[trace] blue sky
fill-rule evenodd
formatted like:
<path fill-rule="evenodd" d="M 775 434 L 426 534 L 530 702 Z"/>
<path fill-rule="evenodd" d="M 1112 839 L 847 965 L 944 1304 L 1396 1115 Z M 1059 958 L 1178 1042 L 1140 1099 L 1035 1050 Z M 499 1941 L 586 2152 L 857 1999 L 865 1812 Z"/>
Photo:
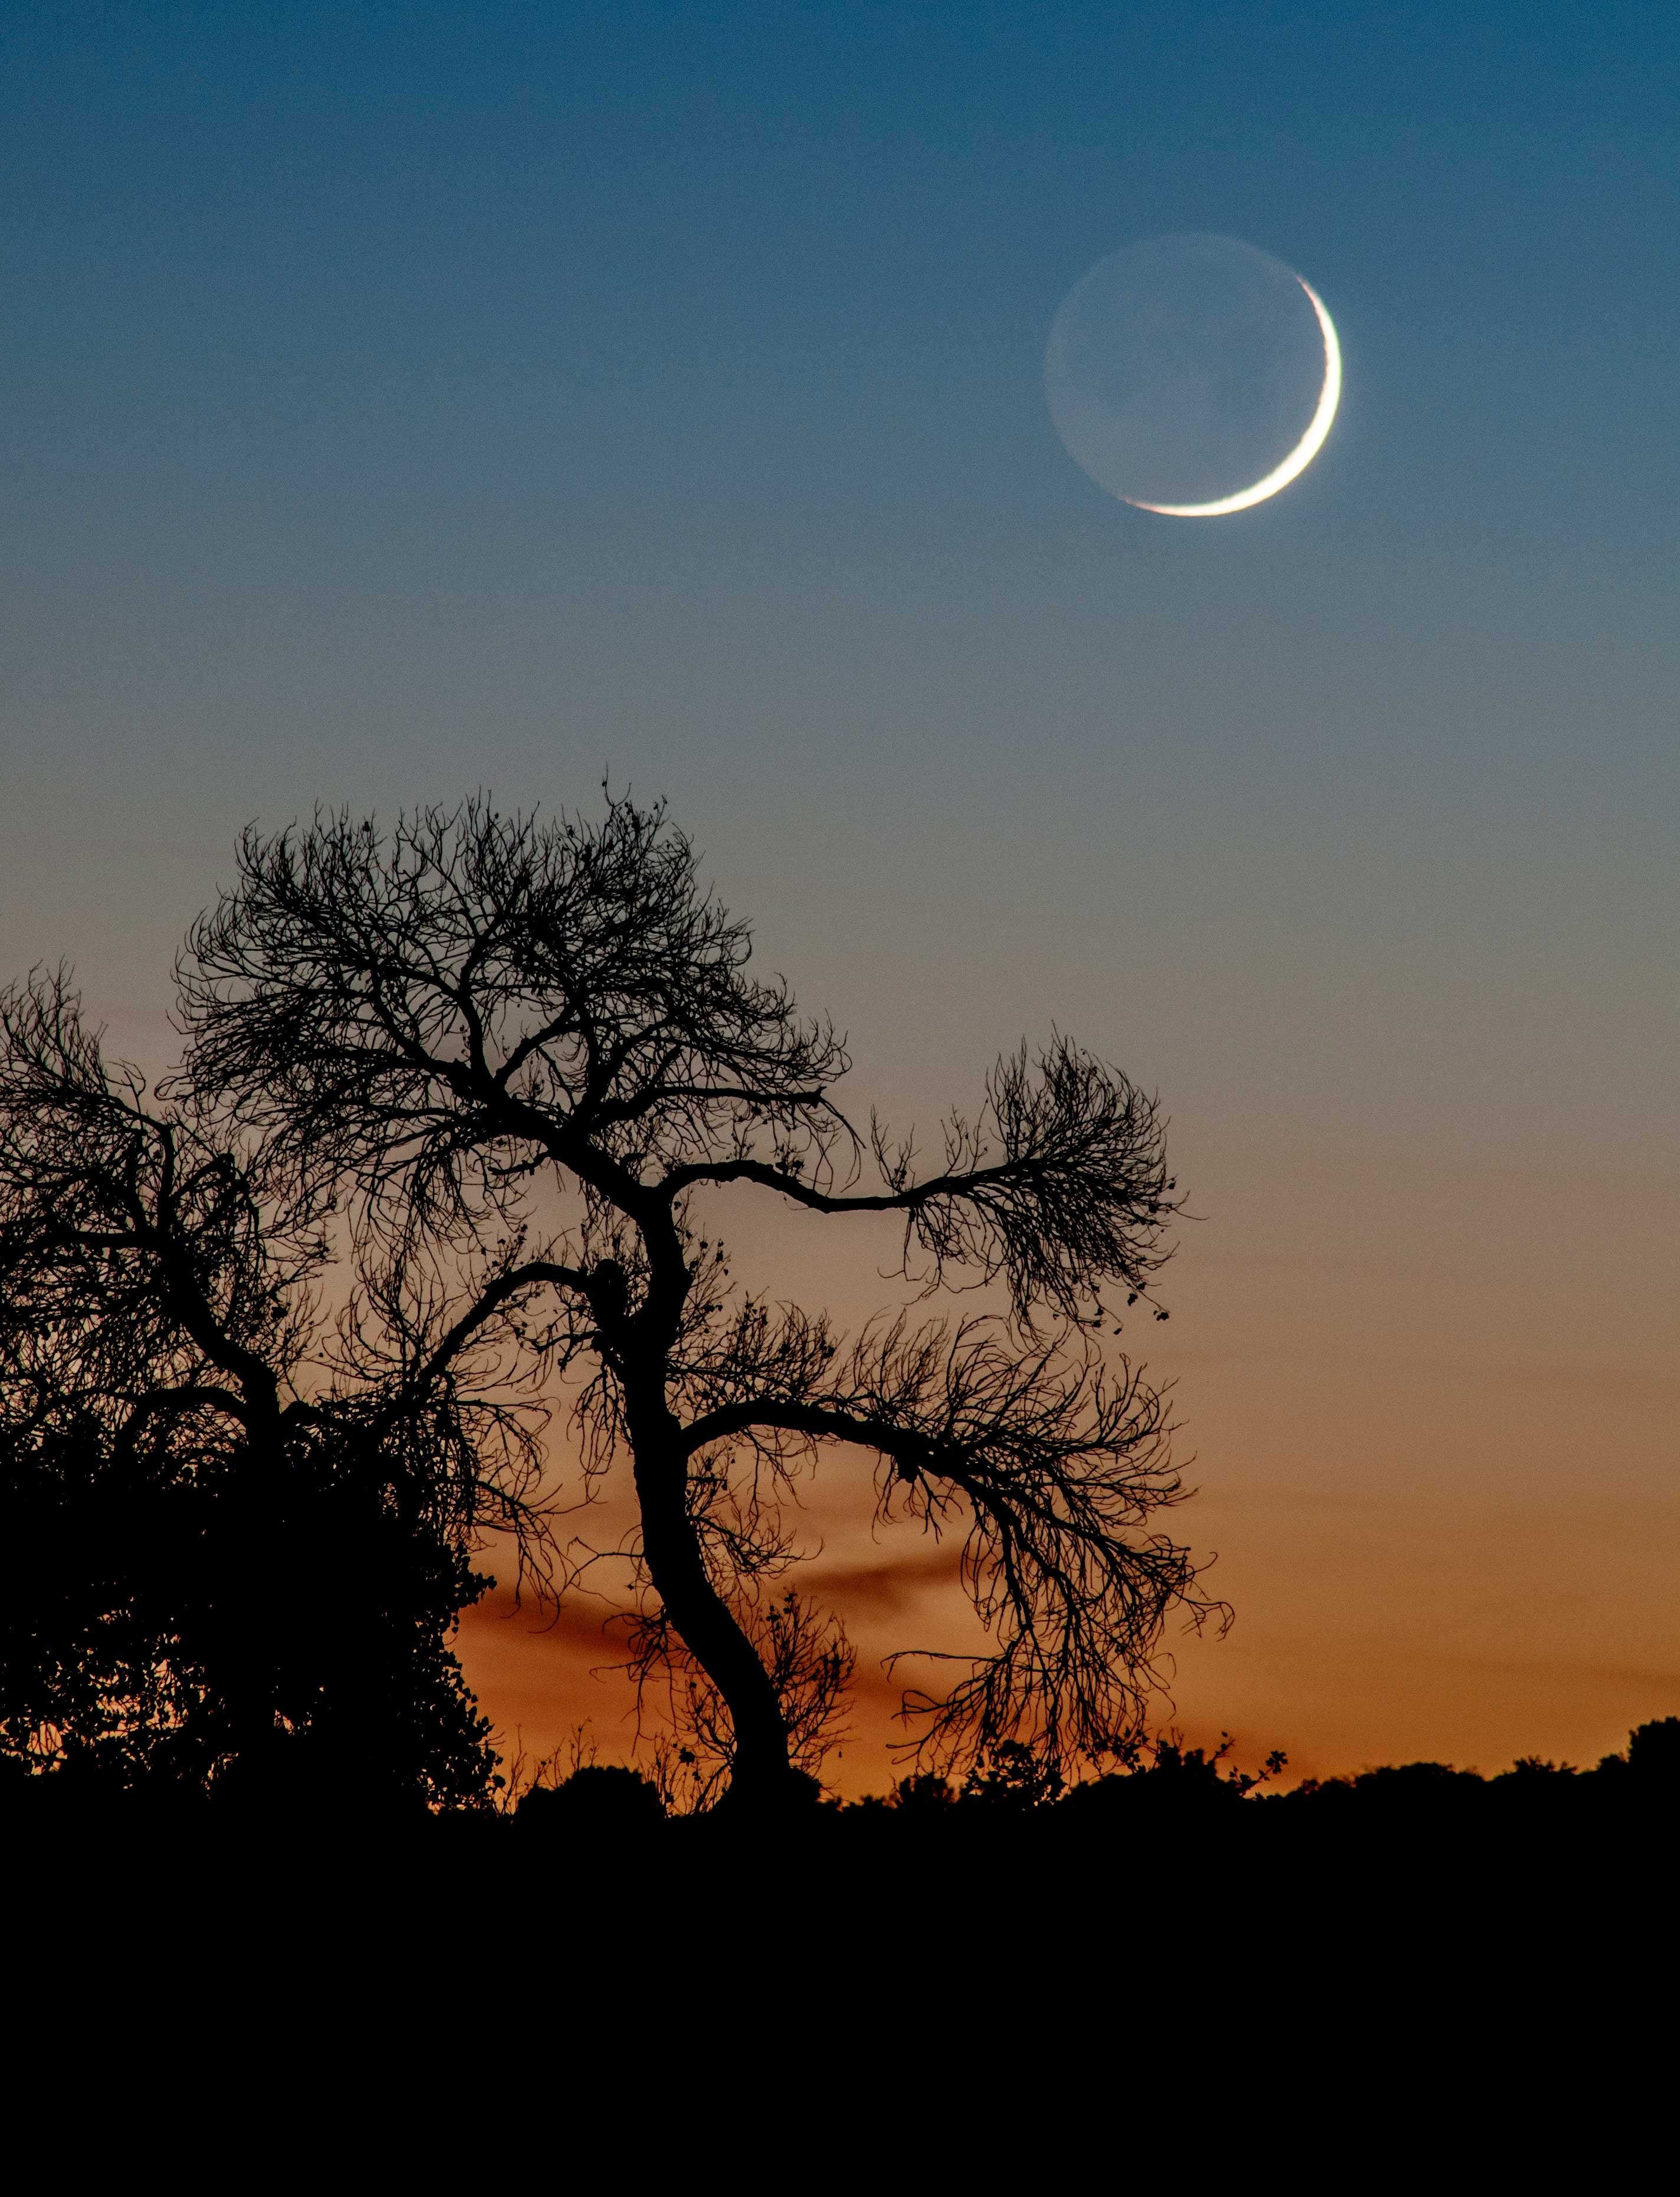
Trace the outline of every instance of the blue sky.
<path fill-rule="evenodd" d="M 1335 717 L 1365 763 L 1474 693 L 1479 748 L 1498 749 L 1509 697 L 1638 699 L 1672 682 L 1671 513 L 1679 429 L 1665 366 L 1680 343 L 1675 252 L 1680 23 L 1658 8 L 492 7 L 31 9 L 14 14 L 3 84 L 6 343 L 0 391 L 5 566 L 51 661 L 26 664 L 21 739 L 85 695 L 89 758 L 125 770 L 119 693 L 154 739 L 239 739 L 209 722 L 237 701 L 285 751 L 302 735 L 265 710 L 264 649 L 332 663 L 343 714 L 326 751 L 402 774 L 452 739 L 436 660 L 503 659 L 490 696 L 502 727 L 660 756 L 692 739 L 654 681 L 699 675 L 710 704 L 706 759 L 761 768 L 787 697 L 755 695 L 768 668 L 756 623 L 797 625 L 800 663 L 907 653 L 943 670 L 947 707 L 970 714 L 962 665 L 1005 675 L 1009 718 L 1066 741 L 1075 769 L 1115 731 L 1085 699 L 1121 640 L 1140 716 L 1163 686 L 1213 756 L 1190 758 L 1196 779 L 1252 751 L 1309 772 L 1269 690 L 1283 678 L 1295 716 Z M 1164 528 L 1113 508 L 1055 447 L 1037 388 L 1044 334 L 1060 296 L 1094 258 L 1134 237 L 1190 227 L 1239 235 L 1301 268 L 1333 304 L 1348 355 L 1347 399 L 1330 449 L 1289 500 L 1228 527 Z M 907 743 L 902 677 L 881 681 L 880 725 L 824 726 L 850 751 L 944 774 L 944 725 Z M 223 664 L 232 693 L 122 670 L 134 646 Z M 380 643 L 412 618 L 406 678 Z M 1002 724 L 971 734 L 1007 770 Z M 496 776 L 525 759 L 486 733 Z"/>

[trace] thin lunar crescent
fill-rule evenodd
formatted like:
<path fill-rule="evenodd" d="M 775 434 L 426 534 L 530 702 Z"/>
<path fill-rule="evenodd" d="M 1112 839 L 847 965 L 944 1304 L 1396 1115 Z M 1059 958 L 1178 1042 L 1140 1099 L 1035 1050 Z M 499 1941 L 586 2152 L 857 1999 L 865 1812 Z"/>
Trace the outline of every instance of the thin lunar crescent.
<path fill-rule="evenodd" d="M 1295 479 L 1317 455 L 1328 436 L 1339 404 L 1342 376 L 1341 353 L 1336 332 L 1324 304 L 1308 283 L 1296 275 L 1318 318 L 1324 350 L 1324 379 L 1317 407 L 1301 441 L 1277 467 L 1253 485 L 1226 498 L 1199 504 L 1172 506 L 1146 502 L 1136 498 L 1124 498 L 1137 507 L 1162 515 L 1198 517 L 1225 515 L 1248 508 L 1271 497 Z"/>

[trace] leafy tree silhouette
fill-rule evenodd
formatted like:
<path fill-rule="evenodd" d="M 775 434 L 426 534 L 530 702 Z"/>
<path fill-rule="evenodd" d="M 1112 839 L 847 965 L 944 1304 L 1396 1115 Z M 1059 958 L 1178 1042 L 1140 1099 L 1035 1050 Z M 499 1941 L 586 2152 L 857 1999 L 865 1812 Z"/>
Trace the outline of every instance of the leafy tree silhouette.
<path fill-rule="evenodd" d="M 964 1529 L 963 1576 L 995 1643 L 938 1698 L 913 1697 L 933 1761 L 951 1764 L 1016 1741 L 1052 1765 L 1074 1750 L 1114 1747 L 1140 1730 L 1162 1628 L 1175 1606 L 1197 1621 L 1210 1611 L 1187 1553 L 1153 1524 L 1179 1496 L 1162 1400 L 1134 1369 L 1098 1348 L 1108 1292 L 1148 1303 L 1175 1203 L 1155 1104 L 1125 1076 L 1062 1037 L 997 1063 L 976 1116 L 950 1116 L 931 1170 L 874 1122 L 855 1132 L 832 1095 L 849 1057 L 831 1025 L 801 1018 L 784 983 L 750 975 L 749 932 L 698 885 L 692 849 L 662 809 L 609 795 L 600 822 L 500 816 L 486 798 L 399 818 L 389 832 L 342 814 L 240 844 L 237 884 L 197 926 L 180 969 L 188 1091 L 227 1139 L 254 1138 L 315 1209 L 342 1197 L 379 1307 L 416 1364 L 432 1365 L 492 1328 L 516 1336 L 545 1379 L 576 1376 L 588 1472 L 629 1462 L 640 1507 L 638 1668 L 670 1672 L 698 1736 L 727 1765 L 733 1804 L 772 1808 L 806 1796 L 850 1665 L 843 1634 L 797 1600 L 768 1595 L 791 1556 L 782 1511 L 795 1474 L 822 1445 L 853 1444 L 878 1458 L 880 1516 Z M 739 1293 L 698 1201 L 721 1185 L 757 1191 L 816 1215 L 894 1214 L 924 1284 L 995 1284 L 1008 1311 L 957 1324 L 884 1317 L 847 1345 L 822 1314 Z"/>
<path fill-rule="evenodd" d="M 63 976 L 39 975 L 0 997 L 0 1536 L 8 1577 L 0 1620 L 0 1750 L 15 1764 L 125 1785 L 158 1777 L 264 1793 L 313 1784 L 325 1795 L 457 1801 L 483 1791 L 493 1765 L 487 1737 L 446 1641 L 457 1609 L 482 1589 L 466 1555 L 476 1521 L 518 1514 L 534 1433 L 478 1350 L 419 1351 L 385 1275 L 353 1290 L 326 1359 L 315 1284 L 333 1263 L 329 1209 L 272 1149 L 217 1122 L 190 1087 L 159 1099 L 132 1070 L 109 1065 Z"/>

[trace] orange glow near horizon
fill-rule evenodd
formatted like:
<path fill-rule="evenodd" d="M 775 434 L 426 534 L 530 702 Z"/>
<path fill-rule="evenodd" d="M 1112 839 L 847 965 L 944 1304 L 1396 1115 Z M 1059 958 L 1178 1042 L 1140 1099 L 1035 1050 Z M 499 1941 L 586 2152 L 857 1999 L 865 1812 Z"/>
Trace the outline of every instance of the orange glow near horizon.
<path fill-rule="evenodd" d="M 1173 1381 L 1190 1498 L 1171 1518 L 1172 1531 L 1215 1562 L 1208 1581 L 1235 1612 L 1227 1636 L 1167 1639 L 1176 1667 L 1161 1717 L 1200 1744 L 1229 1730 L 1244 1763 L 1284 1748 L 1289 1780 L 1427 1757 L 1495 1772 L 1525 1754 L 1590 1764 L 1645 1719 L 1680 1712 L 1680 1506 L 1670 1466 L 1680 1393 L 1654 1273 L 1672 1225 L 1676 1185 L 1637 1165 L 1550 1183 L 1523 1167 L 1449 1163 L 1397 1137 L 1379 1157 L 1304 1137 L 1260 1150 L 1202 1131 L 1185 1164 L 1201 1212 L 1168 1278 L 1173 1324 L 1145 1330 L 1152 1371 Z M 976 1637 L 954 1574 L 956 1549 L 901 1527 L 872 1535 L 865 1464 L 832 1452 L 805 1488 L 811 1561 L 795 1582 L 844 1619 L 860 1655 L 851 1735 L 826 1773 L 845 1794 L 884 1791 L 899 1771 L 898 1691 L 880 1661 L 895 1648 L 960 1646 Z M 521 1747 L 528 1765 L 566 1747 L 579 1725 L 605 1760 L 630 1758 L 631 1693 L 622 1677 L 590 1675 L 617 1658 L 598 1603 L 571 1605 L 557 1625 L 499 1591 L 463 1620 L 461 1659 L 509 1758 Z M 794 1243 L 744 1242 L 739 1272 L 787 1296 L 814 1273 L 818 1228 L 797 1227 Z M 1565 1234 L 1599 1295 L 1561 1317 L 1546 1237 Z"/>

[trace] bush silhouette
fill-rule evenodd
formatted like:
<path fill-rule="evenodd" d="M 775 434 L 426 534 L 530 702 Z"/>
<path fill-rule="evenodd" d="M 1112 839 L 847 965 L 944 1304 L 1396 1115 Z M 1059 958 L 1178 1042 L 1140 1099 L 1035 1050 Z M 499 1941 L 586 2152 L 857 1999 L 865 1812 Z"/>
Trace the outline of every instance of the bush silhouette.
<path fill-rule="evenodd" d="M 1680 1797 L 1680 1718 L 1671 1717 L 1642 1724 L 1631 1732 L 1626 1759 L 1628 1774 L 1643 1788 Z"/>
<path fill-rule="evenodd" d="M 522 1797 L 515 1812 L 523 1829 L 584 1836 L 640 1829 L 664 1820 L 666 1810 L 657 1788 L 649 1779 L 625 1766 L 587 1765 L 575 1771 L 558 1785 L 535 1787 Z"/>

